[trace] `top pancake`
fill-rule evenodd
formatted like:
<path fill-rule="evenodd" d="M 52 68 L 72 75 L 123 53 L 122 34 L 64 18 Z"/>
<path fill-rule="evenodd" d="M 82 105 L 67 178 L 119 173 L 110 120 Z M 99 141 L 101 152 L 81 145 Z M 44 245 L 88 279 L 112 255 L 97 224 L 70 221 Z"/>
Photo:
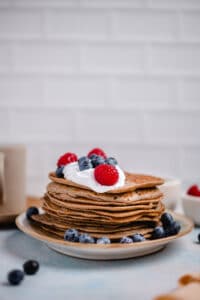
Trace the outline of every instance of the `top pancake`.
<path fill-rule="evenodd" d="M 87 203 L 94 205 L 95 201 L 99 205 L 109 205 L 114 206 L 135 204 L 139 201 L 149 200 L 149 202 L 153 199 L 164 196 L 159 189 L 155 187 L 151 188 L 139 189 L 135 191 L 117 194 L 102 193 L 100 194 L 93 191 L 65 185 L 56 183 L 51 181 L 47 186 L 47 193 L 54 197 L 64 201 L 72 202 Z"/>
<path fill-rule="evenodd" d="M 104 193 L 115 194 L 129 192 L 134 191 L 137 189 L 141 189 L 145 188 L 154 187 L 158 185 L 164 184 L 164 180 L 162 178 L 156 177 L 150 175 L 136 174 L 125 172 L 126 177 L 124 186 L 113 190 L 110 190 Z M 55 172 L 51 172 L 48 177 L 53 181 L 64 185 L 76 187 L 87 190 L 93 190 L 88 187 L 83 185 L 81 185 L 66 179 L 56 177 Z"/>

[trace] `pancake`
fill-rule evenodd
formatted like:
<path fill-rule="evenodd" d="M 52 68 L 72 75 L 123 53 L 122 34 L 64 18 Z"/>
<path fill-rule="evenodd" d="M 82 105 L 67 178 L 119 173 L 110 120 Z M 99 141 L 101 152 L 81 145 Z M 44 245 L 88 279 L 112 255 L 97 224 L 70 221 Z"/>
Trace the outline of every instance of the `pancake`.
<path fill-rule="evenodd" d="M 154 229 L 150 230 L 150 228 L 147 232 L 147 230 L 132 230 L 124 231 L 122 236 L 122 232 L 121 234 L 116 233 L 110 234 L 103 234 L 93 233 L 94 234 L 90 233 L 94 238 L 101 238 L 102 236 L 110 238 L 113 242 L 118 242 L 120 238 L 121 238 L 124 236 L 130 236 L 136 234 L 136 233 L 143 234 L 143 236 L 147 239 L 151 237 L 151 234 L 153 230 Z M 51 236 L 56 237 L 63 240 L 63 232 L 56 229 L 57 230 L 47 227 L 49 226 L 41 226 L 40 229 L 41 229 Z M 81 232 L 79 233 L 85 233 L 83 232 L 79 231 Z"/>
<path fill-rule="evenodd" d="M 106 236 L 115 242 L 124 236 L 129 236 L 138 233 L 143 234 L 145 238 L 149 238 L 154 228 L 160 224 L 160 218 L 165 209 L 162 201 L 163 195 L 157 186 L 163 183 L 162 179 L 157 177 L 146 175 L 131 174 L 126 172 L 126 181 L 123 187 L 103 193 L 97 193 L 89 188 L 62 178 L 57 178 L 53 172 L 48 175 L 51 181 L 47 186 L 46 192 L 42 198 L 43 202 L 42 206 L 44 213 L 39 215 L 33 215 L 31 220 L 33 225 L 39 230 L 43 230 L 47 234 L 55 236 L 63 239 L 65 231 L 70 228 L 75 228 L 81 233 L 87 233 L 96 238 Z"/>
<path fill-rule="evenodd" d="M 101 207 L 93 206 L 82 205 L 82 206 L 78 205 L 74 205 L 65 203 L 64 204 L 58 201 L 53 200 L 49 198 L 45 198 L 43 206 L 44 209 L 47 210 L 50 208 L 54 209 L 56 212 L 60 212 L 59 211 L 65 215 L 69 215 L 67 214 L 73 215 L 73 213 L 81 213 L 81 215 L 87 215 L 94 216 L 94 217 L 99 215 L 106 216 L 113 218 L 117 218 L 126 217 L 138 214 L 139 213 L 155 213 L 158 207 L 158 203 L 148 207 L 143 206 L 139 206 L 133 207 L 127 211 L 123 211 L 119 210 L 119 206 L 117 211 L 115 207 L 115 211 L 111 210 L 112 211 L 106 210 L 101 210 Z"/>
<path fill-rule="evenodd" d="M 109 202 L 109 205 L 114 205 L 118 206 L 120 202 L 123 205 L 130 203 L 141 200 L 151 199 L 163 196 L 161 192 L 158 188 L 152 188 L 140 189 L 130 192 L 126 192 L 118 194 L 101 193 L 97 193 L 93 191 L 78 188 L 52 182 L 47 185 L 47 192 L 53 196 L 63 200 L 67 199 L 67 201 L 75 199 L 80 202 L 88 203 L 89 200 L 92 205 L 96 201 L 101 202 L 102 205 Z"/>
<path fill-rule="evenodd" d="M 126 172 L 125 173 L 126 178 L 124 186 L 116 189 L 111 190 L 104 193 L 116 194 L 123 193 L 131 191 L 135 191 L 137 189 L 141 189 L 150 187 L 154 187 L 158 185 L 164 184 L 164 180 L 161 178 L 149 175 L 139 174 L 134 174 Z M 58 178 L 54 172 L 51 172 L 49 175 L 50 180 L 57 183 L 69 186 L 76 187 L 80 189 L 91 190 L 88 186 L 80 185 L 76 183 L 66 179 L 62 178 Z"/>
<path fill-rule="evenodd" d="M 127 211 L 131 211 L 140 209 L 153 208 L 155 204 L 156 204 L 163 199 L 161 197 L 154 199 L 148 200 L 138 201 L 133 204 L 128 205 L 124 205 L 112 206 L 108 204 L 101 205 L 101 204 L 102 203 L 93 201 L 93 203 L 92 204 L 87 202 L 82 201 L 81 203 L 76 201 L 76 198 L 75 201 L 74 201 L 66 199 L 65 200 L 53 197 L 51 194 L 47 193 L 43 199 L 44 203 L 49 202 L 64 208 L 81 210 L 85 210 L 106 211 L 115 212 L 120 211 L 118 212 Z"/>
<path fill-rule="evenodd" d="M 146 206 L 142 205 L 137 205 L 136 207 L 132 207 L 131 210 L 124 211 L 124 207 L 122 207 L 122 211 L 118 210 L 111 211 L 107 210 L 103 206 L 103 210 L 99 210 L 90 206 L 85 205 L 72 207 L 70 203 L 64 202 L 53 198 L 51 198 L 47 194 L 44 198 L 43 208 L 47 214 L 47 215 L 52 217 L 56 221 L 60 220 L 66 229 L 66 225 L 69 225 L 74 228 L 78 228 L 77 224 L 78 225 L 82 225 L 86 229 L 90 224 L 97 229 L 100 227 L 105 228 L 112 228 L 113 226 L 130 225 L 131 222 L 137 222 L 138 220 L 141 222 L 151 222 L 158 223 L 161 214 L 164 210 L 164 207 L 159 198 L 151 205 Z M 116 209 L 116 207 L 113 208 Z"/>
<path fill-rule="evenodd" d="M 122 237 L 125 235 L 131 235 L 136 233 L 140 233 L 144 235 L 148 235 L 152 232 L 154 227 L 152 226 L 146 225 L 139 225 L 138 224 L 134 226 L 134 225 L 117 229 L 113 229 L 105 230 L 103 227 L 100 229 L 98 231 L 96 227 L 83 226 L 77 225 L 76 229 L 77 228 L 80 232 L 80 233 L 84 233 L 86 232 L 92 235 L 93 237 L 98 238 L 102 236 L 106 236 L 112 239 L 117 239 Z M 52 218 L 46 214 L 41 214 L 43 215 L 34 215 L 32 220 L 36 221 L 37 226 L 41 227 L 46 229 L 45 230 L 58 235 L 58 236 L 63 238 L 65 230 L 69 228 L 71 228 L 70 224 L 64 224 L 64 225 L 59 222 L 57 223 L 53 217 Z"/>

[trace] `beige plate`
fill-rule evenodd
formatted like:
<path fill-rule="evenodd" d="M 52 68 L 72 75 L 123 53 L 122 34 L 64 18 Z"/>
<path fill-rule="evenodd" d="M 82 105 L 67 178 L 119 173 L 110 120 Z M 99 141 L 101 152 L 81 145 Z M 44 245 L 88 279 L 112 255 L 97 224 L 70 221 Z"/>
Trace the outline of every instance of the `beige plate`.
<path fill-rule="evenodd" d="M 54 250 L 63 254 L 81 258 L 97 260 L 110 260 L 123 259 L 135 257 L 142 256 L 156 252 L 160 250 L 170 242 L 176 239 L 185 235 L 191 231 L 193 227 L 193 223 L 189 219 L 184 216 L 171 212 L 175 219 L 175 220 L 179 222 L 181 226 L 181 230 L 178 235 L 173 236 L 161 239 L 146 241 L 140 243 L 124 244 L 115 243 L 108 245 L 86 244 L 82 244 L 78 243 L 68 242 L 58 238 L 53 237 L 41 231 L 30 224 L 26 217 L 25 213 L 23 213 L 16 218 L 16 224 L 19 229 L 25 233 L 43 242 L 48 246 Z"/>

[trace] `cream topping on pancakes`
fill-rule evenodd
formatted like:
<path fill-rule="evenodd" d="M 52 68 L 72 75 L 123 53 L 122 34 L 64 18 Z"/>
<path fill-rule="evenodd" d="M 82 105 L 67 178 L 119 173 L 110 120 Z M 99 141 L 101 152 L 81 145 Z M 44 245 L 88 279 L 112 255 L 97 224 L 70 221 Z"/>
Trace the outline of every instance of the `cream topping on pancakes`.
<path fill-rule="evenodd" d="M 121 168 L 117 165 L 118 166 L 115 166 L 119 174 L 119 178 L 117 182 L 114 185 L 110 186 L 102 185 L 95 180 L 94 173 L 94 168 L 89 169 L 81 171 L 80 172 L 78 162 L 74 162 L 66 165 L 63 170 L 64 178 L 72 181 L 78 184 L 84 185 L 90 188 L 96 192 L 99 193 L 103 193 L 110 190 L 118 188 L 123 186 L 125 182 L 125 175 Z"/>

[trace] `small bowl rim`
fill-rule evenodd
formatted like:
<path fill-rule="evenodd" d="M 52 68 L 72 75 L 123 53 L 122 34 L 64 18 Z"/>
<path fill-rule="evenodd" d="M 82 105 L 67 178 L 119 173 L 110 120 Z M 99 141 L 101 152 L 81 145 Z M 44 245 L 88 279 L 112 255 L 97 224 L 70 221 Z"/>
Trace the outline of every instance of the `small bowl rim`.
<path fill-rule="evenodd" d="M 178 178 L 174 178 L 170 177 L 172 178 L 168 177 L 164 177 L 164 182 L 161 186 L 160 184 L 160 187 L 169 187 L 174 186 L 181 185 L 181 180 Z"/>
<path fill-rule="evenodd" d="M 182 199 L 188 201 L 192 201 L 196 203 L 199 203 L 200 206 L 200 197 L 198 196 L 196 196 L 190 195 L 185 192 L 185 193 L 182 194 Z"/>

